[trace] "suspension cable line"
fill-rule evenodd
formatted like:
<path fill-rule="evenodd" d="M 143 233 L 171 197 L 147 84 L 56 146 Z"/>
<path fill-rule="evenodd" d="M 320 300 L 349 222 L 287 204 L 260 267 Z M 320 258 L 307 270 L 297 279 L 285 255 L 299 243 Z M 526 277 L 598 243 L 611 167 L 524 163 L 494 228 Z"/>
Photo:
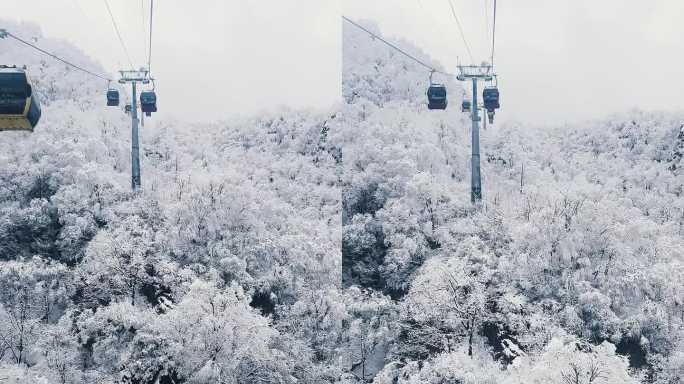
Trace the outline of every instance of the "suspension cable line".
<path fill-rule="evenodd" d="M 495 44 L 496 21 L 496 8 L 497 0 L 494 0 L 493 20 L 492 35 L 492 40 L 491 57 L 491 61 L 492 69 L 494 66 Z"/>
<path fill-rule="evenodd" d="M 132 70 L 134 67 L 132 61 L 125 44 L 119 30 L 118 26 L 109 6 L 108 0 L 104 0 L 104 2 L 108 12 L 116 33 L 118 37 L 119 41 L 128 60 L 129 64 Z"/>
<path fill-rule="evenodd" d="M 474 64 L 474 59 L 469 45 L 465 37 L 461 23 L 456 13 L 452 0 L 448 0 L 448 2 L 450 6 L 452 14 L 456 22 L 462 38 L 467 51 L 472 63 Z"/>
<path fill-rule="evenodd" d="M 342 15 L 343 20 L 351 24 L 370 35 L 372 37 L 382 42 L 393 49 L 414 61 L 432 72 L 441 74 L 449 76 L 453 76 L 453 74 L 437 70 L 432 66 L 417 58 L 401 49 L 395 45 L 391 43 L 374 33 L 348 18 Z"/>
<path fill-rule="evenodd" d="M 101 79 L 109 82 L 113 81 L 105 75 L 98 74 L 83 68 L 64 59 L 37 46 L 17 36 L 6 30 L 0 29 L 0 37 L 5 35 L 14 39 L 36 50 L 61 62 L 90 75 Z"/>
<path fill-rule="evenodd" d="M 484 30 L 485 34 L 485 43 L 488 43 L 490 39 L 489 38 L 489 10 L 488 11 L 489 2 L 488 0 L 484 0 L 484 8 L 485 26 Z"/>
<path fill-rule="evenodd" d="M 152 47 L 152 43 L 153 21 L 153 10 L 154 0 L 150 0 L 150 6 L 149 35 L 149 39 L 148 60 L 148 71 L 151 71 L 151 67 Z"/>
<path fill-rule="evenodd" d="M 146 12 L 145 11 L 145 0 L 141 0 L 140 2 L 141 20 L 141 27 L 143 38 L 143 47 L 144 53 L 143 60 L 145 60 L 148 56 L 147 45 L 148 47 L 147 38 L 147 29 L 146 27 L 147 23 L 145 19 Z"/>

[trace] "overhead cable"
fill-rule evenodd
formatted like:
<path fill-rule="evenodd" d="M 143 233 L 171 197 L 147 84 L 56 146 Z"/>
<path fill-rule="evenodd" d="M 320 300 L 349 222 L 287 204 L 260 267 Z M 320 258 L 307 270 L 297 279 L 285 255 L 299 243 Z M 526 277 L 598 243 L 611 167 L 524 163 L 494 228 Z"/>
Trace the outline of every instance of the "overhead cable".
<path fill-rule="evenodd" d="M 122 37 L 119 29 L 108 2 L 108 0 L 103 0 L 105 4 L 106 8 L 108 12 L 116 33 L 117 35 L 122 48 L 128 60 L 129 64 L 132 70 L 134 67 L 131 58 L 129 54 L 126 46 Z"/>
<path fill-rule="evenodd" d="M 105 75 L 99 74 L 88 70 L 70 62 L 60 57 L 37 46 L 23 39 L 18 37 L 10 32 L 5 30 L 0 30 L 0 35 L 5 35 L 14 39 L 44 54 L 53 58 L 70 66 L 83 72 L 106 81 L 113 81 Z"/>
<path fill-rule="evenodd" d="M 475 63 L 470 47 L 467 41 L 460 21 L 455 10 L 452 0 L 448 0 L 448 2 L 450 6 L 452 14 L 456 22 L 463 41 L 468 54 L 473 64 Z"/>
<path fill-rule="evenodd" d="M 350 19 L 342 15 L 343 20 L 351 24 L 370 35 L 372 37 L 382 42 L 388 46 L 414 61 L 432 72 L 441 74 L 449 76 L 453 76 L 452 74 L 435 69 L 435 67 L 419 59 L 386 40 L 357 23 Z"/>

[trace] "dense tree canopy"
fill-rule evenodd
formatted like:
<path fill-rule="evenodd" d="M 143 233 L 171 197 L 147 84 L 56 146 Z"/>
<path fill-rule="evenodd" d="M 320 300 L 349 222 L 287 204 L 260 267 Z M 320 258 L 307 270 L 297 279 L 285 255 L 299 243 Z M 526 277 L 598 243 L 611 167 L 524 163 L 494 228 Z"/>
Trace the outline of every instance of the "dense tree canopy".
<path fill-rule="evenodd" d="M 334 136 L 343 150 L 343 280 L 346 286 L 356 286 L 389 295 L 397 313 L 378 346 L 367 354 L 384 362 L 384 368 L 355 377 L 382 383 L 458 383 L 547 382 L 580 383 L 637 382 L 678 383 L 684 375 L 680 357 L 684 338 L 684 205 L 681 166 L 684 113 L 634 111 L 576 125 L 531 127 L 512 123 L 491 125 L 481 132 L 484 202 L 477 210 L 469 202 L 470 133 L 468 117 L 453 107 L 444 112 L 428 112 L 424 95 L 429 75 L 428 71 L 350 26 L 344 30 L 344 130 Z M 446 80 L 451 105 L 460 105 L 461 85 Z M 398 42 L 411 53 L 428 60 L 427 56 L 405 42 Z M 601 367 L 593 379 L 585 373 L 593 367 Z"/>
<path fill-rule="evenodd" d="M 594 384 L 627 383 L 681 384 L 684 373 L 684 193 L 684 113 L 630 111 L 598 121 L 555 127 L 497 123 L 482 131 L 483 205 L 475 208 L 469 201 L 470 128 L 466 116 L 452 106 L 460 104 L 461 85 L 445 78 L 451 105 L 445 112 L 427 112 L 424 97 L 429 73 L 354 29 L 343 29 L 343 104 L 335 111 L 281 111 L 211 123 L 147 120 L 141 139 L 143 191 L 130 192 L 129 119 L 121 109 L 104 107 L 103 83 L 6 40 L 0 40 L 0 62 L 26 64 L 43 103 L 44 118 L 34 133 L 3 132 L 0 136 L 0 378 L 3 383 L 127 383 L 131 384 L 288 383 L 531 383 Z M 94 69 L 99 66 L 67 43 L 42 37 L 36 26 L 3 22 L 8 28 L 75 62 Z M 430 58 L 404 41 L 398 43 L 420 58 Z"/>

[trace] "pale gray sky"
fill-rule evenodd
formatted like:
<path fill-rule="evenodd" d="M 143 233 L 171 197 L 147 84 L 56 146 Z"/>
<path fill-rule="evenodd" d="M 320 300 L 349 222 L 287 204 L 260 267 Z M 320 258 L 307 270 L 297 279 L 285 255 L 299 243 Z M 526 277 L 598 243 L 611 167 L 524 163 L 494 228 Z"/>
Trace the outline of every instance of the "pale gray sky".
<path fill-rule="evenodd" d="M 190 120 L 219 118 L 235 114 L 250 114 L 284 105 L 296 108 L 306 107 L 327 108 L 340 100 L 341 43 L 340 4 L 338 0 L 155 0 L 152 70 L 158 81 L 160 116 Z M 65 39 L 73 43 L 113 72 L 128 64 L 112 25 L 103 0 L 1 0 L 0 5 L 0 18 L 38 23 L 46 37 Z M 143 29 L 143 14 L 147 21 L 150 0 L 108 0 L 135 66 L 146 62 Z"/>
<path fill-rule="evenodd" d="M 498 0 L 496 57 L 495 62 L 500 78 L 502 108 L 498 115 L 501 120 L 515 119 L 537 123 L 575 121 L 639 107 L 645 109 L 684 109 L 684 0 Z M 458 56 L 464 61 L 469 61 L 461 37 L 446 0 L 344 0 L 343 11 L 349 18 L 375 20 L 385 35 L 406 38 L 423 49 L 449 70 L 454 71 Z M 491 45 L 486 37 L 485 4 L 489 6 L 489 23 L 493 0 L 453 0 L 476 61 L 487 59 Z"/>
<path fill-rule="evenodd" d="M 341 63 L 340 14 L 376 21 L 385 35 L 403 37 L 421 47 L 449 70 L 455 70 L 456 56 L 467 61 L 467 55 L 446 0 L 156 0 L 152 68 L 158 81 L 161 115 L 189 119 L 212 119 L 238 113 L 249 114 L 281 105 L 325 108 L 339 100 Z M 574 121 L 638 107 L 645 109 L 683 109 L 684 73 L 684 0 L 498 0 L 497 50 L 496 63 L 502 94 L 502 109 L 498 120 L 514 119 L 532 122 Z M 126 62 L 102 0 L 1 0 L 0 13 L 2 18 L 35 22 L 40 25 L 45 35 L 70 41 L 113 72 Z M 485 16 L 485 3 L 491 8 L 492 0 L 453 0 L 476 60 L 484 60 L 489 54 Z M 109 0 L 133 59 L 137 64 L 144 61 L 143 33 L 141 2 L 147 7 L 150 0 Z"/>

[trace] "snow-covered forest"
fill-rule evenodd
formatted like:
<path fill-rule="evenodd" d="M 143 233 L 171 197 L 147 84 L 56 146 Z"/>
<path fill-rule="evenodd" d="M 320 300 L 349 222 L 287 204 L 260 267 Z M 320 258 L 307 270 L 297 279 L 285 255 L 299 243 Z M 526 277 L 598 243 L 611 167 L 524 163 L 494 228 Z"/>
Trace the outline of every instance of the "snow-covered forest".
<path fill-rule="evenodd" d="M 632 111 L 575 126 L 531 127 L 522 124 L 494 125 L 482 132 L 484 208 L 475 210 L 470 201 L 470 119 L 460 112 L 462 86 L 446 78 L 451 107 L 445 112 L 427 111 L 424 98 L 428 78 L 426 70 L 350 25 L 344 27 L 344 119 L 338 145 L 343 149 L 343 281 L 356 296 L 354 307 L 350 307 L 350 332 L 356 340 L 349 346 L 357 383 L 374 377 L 374 384 L 411 383 L 569 383 L 682 383 L 684 379 L 684 193 L 684 113 L 652 113 Z M 397 44 L 428 63 L 430 58 L 404 40 Z"/>
<path fill-rule="evenodd" d="M 347 25 L 343 30 L 343 105 L 331 111 L 274 111 L 250 118 L 194 124 L 152 119 L 141 128 L 143 191 L 134 194 L 130 187 L 130 120 L 121 109 L 104 107 L 105 84 L 8 40 L 0 40 L 0 61 L 26 64 L 43 103 L 43 120 L 33 133 L 0 133 L 0 383 L 127 384 L 294 383 L 392 384 L 445 383 L 474 384 L 559 383 L 563 384 L 684 383 L 684 112 L 630 112 L 573 126 L 533 127 L 522 124 L 495 124 L 482 131 L 484 205 L 478 210 L 470 202 L 470 122 L 459 110 L 461 85 L 446 79 L 451 105 L 445 112 L 428 112 L 425 107 L 426 70 Z M 97 69 L 100 65 L 70 44 L 42 36 L 38 26 L 2 21 L 7 28 L 76 63 Z M 397 42 L 419 57 L 428 58 L 408 41 Z"/>
<path fill-rule="evenodd" d="M 339 291 L 341 252 L 341 194 L 338 186 L 339 151 L 330 145 L 328 136 L 336 121 L 335 113 L 288 111 L 241 120 L 194 125 L 148 120 L 141 130 L 143 193 L 130 192 L 130 120 L 121 109 L 104 107 L 105 84 L 10 41 L 0 40 L 0 61 L 26 62 L 43 103 L 43 119 L 33 134 L 3 132 L 0 139 L 0 383 L 313 383 L 334 381 L 341 369 L 344 299 Z M 36 26 L 2 23 L 18 35 L 36 37 L 41 46 L 79 64 L 98 69 L 98 65 L 70 45 L 41 36 Z"/>

